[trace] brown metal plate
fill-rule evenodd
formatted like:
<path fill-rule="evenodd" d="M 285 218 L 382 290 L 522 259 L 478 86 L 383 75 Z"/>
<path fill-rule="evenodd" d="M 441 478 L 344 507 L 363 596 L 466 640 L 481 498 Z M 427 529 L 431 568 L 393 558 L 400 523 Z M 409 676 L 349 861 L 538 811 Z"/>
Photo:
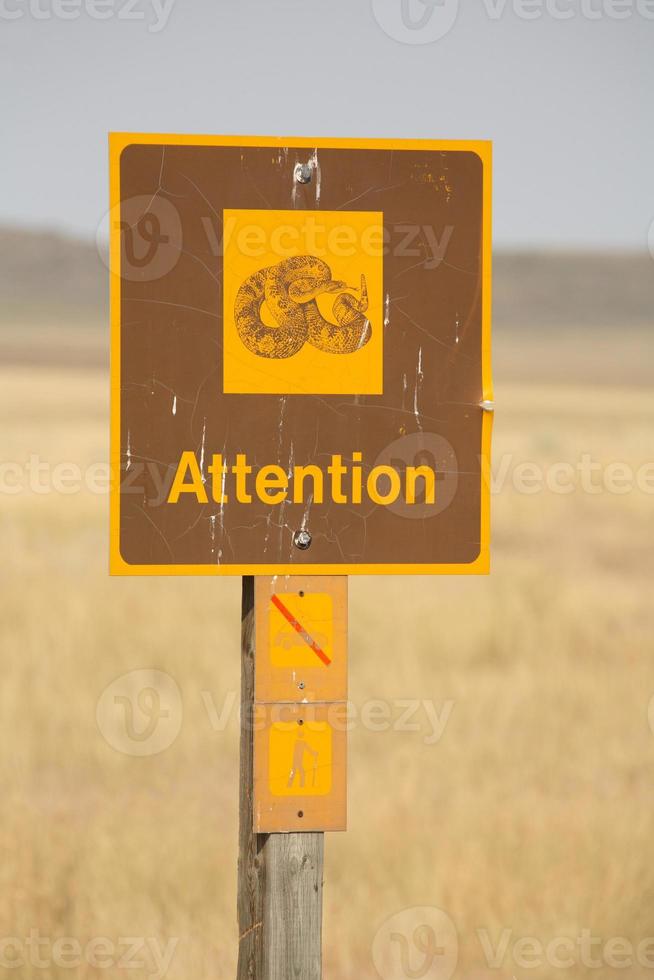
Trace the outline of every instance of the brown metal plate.
<path fill-rule="evenodd" d="M 487 143 L 119 135 L 112 137 L 112 499 L 111 570 L 117 574 L 203 574 L 484 572 L 488 570 L 490 413 L 481 406 L 490 400 L 490 149 Z M 297 163 L 307 164 L 311 179 L 304 185 L 293 178 Z M 307 551 L 294 544 L 301 529 L 312 535 Z M 339 487 L 327 467 L 345 467 Z M 315 469 L 301 480 L 298 467 Z M 299 263 L 290 282 L 290 259 Z M 331 279 L 319 279 L 326 265 Z"/>

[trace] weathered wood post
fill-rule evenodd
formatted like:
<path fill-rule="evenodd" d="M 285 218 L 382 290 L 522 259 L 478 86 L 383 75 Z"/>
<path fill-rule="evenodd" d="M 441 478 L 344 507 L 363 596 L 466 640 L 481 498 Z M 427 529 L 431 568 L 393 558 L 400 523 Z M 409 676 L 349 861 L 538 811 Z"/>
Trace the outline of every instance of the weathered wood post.
<path fill-rule="evenodd" d="M 244 576 L 242 582 L 240 794 L 238 888 L 238 912 L 239 934 L 238 980 L 321 980 L 321 966 L 323 859 L 324 833 L 257 834 L 254 830 L 254 736 L 255 714 L 255 662 L 256 654 L 254 576 Z"/>

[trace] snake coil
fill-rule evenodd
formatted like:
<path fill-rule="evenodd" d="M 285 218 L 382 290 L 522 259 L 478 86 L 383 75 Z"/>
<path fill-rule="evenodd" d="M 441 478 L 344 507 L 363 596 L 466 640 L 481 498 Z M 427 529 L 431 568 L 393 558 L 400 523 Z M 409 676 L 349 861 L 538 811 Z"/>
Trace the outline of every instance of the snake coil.
<path fill-rule="evenodd" d="M 286 259 L 251 275 L 240 285 L 235 302 L 235 323 L 241 341 L 254 354 L 267 358 L 287 358 L 293 356 L 307 343 L 327 353 L 348 354 L 360 349 L 371 339 L 372 327 L 365 315 L 368 307 L 368 296 L 365 276 L 361 275 L 360 288 L 356 290 L 342 281 L 333 279 L 330 267 L 316 256 L 302 255 Z M 321 313 L 317 303 L 318 295 L 338 293 L 332 310 L 336 323 L 327 320 Z M 260 313 L 264 302 L 276 323 L 273 327 L 264 322 Z"/>

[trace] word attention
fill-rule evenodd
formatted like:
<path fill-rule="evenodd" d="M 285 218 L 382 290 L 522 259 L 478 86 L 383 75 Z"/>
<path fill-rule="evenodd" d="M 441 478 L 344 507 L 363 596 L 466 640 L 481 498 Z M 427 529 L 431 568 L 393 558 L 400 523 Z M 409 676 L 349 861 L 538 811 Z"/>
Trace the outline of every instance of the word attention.
<path fill-rule="evenodd" d="M 254 467 L 248 463 L 247 454 L 237 454 L 235 462 L 231 465 L 224 461 L 222 454 L 214 454 L 208 469 L 211 479 L 211 493 L 214 503 L 227 504 L 233 491 L 237 503 L 248 504 L 252 502 L 253 492 L 262 503 L 273 505 L 280 504 L 291 496 L 293 503 L 302 504 L 309 501 L 318 504 L 324 503 L 326 491 L 329 500 L 336 504 L 362 504 L 364 493 L 369 501 L 382 506 L 393 504 L 401 497 L 406 504 L 434 504 L 436 495 L 436 471 L 427 465 L 407 466 L 401 472 L 389 465 L 374 465 L 364 478 L 362 452 L 353 452 L 351 465 L 344 463 L 341 454 L 333 454 L 325 472 L 316 464 L 296 465 L 287 470 L 277 464 L 260 466 L 252 479 Z M 177 503 L 182 494 L 193 494 L 199 503 L 208 504 L 209 498 L 202 470 L 195 451 L 184 451 L 181 456 L 167 500 L 171 504 Z"/>

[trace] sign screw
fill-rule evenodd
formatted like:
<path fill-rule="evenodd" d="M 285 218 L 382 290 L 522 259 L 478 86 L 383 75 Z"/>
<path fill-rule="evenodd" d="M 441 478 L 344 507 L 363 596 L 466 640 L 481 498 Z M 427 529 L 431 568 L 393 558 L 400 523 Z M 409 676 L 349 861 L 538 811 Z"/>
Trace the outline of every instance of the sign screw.
<path fill-rule="evenodd" d="M 307 184 L 311 181 L 312 173 L 312 168 L 310 164 L 306 163 L 296 163 L 294 170 L 294 179 L 296 183 Z"/>
<path fill-rule="evenodd" d="M 299 682 L 298 687 L 300 690 L 304 690 L 305 686 L 305 683 L 303 682 Z"/>
<path fill-rule="evenodd" d="M 293 541 L 294 545 L 300 550 L 307 550 L 310 546 L 312 542 L 312 535 L 306 530 L 302 529 L 294 532 Z"/>

